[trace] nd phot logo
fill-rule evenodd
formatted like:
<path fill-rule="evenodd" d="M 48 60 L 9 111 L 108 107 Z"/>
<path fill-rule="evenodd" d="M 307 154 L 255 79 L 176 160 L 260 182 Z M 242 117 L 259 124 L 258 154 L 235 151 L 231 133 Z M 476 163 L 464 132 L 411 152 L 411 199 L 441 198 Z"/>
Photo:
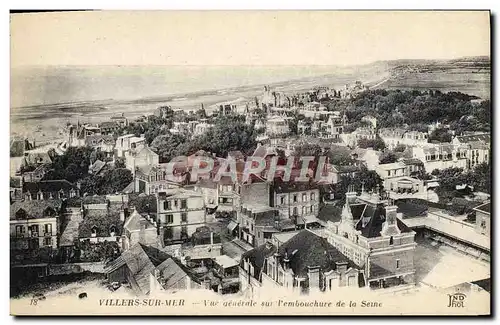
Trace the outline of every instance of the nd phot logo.
<path fill-rule="evenodd" d="M 454 294 L 448 294 L 449 299 L 448 306 L 446 307 L 463 308 L 465 307 L 464 303 L 467 296 L 463 293 L 460 293 L 458 292 Z"/>

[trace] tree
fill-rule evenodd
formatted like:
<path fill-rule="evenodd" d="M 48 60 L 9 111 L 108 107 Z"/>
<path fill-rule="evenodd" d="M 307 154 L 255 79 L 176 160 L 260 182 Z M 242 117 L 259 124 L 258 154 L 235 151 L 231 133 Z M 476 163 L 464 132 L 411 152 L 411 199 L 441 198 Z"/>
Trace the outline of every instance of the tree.
<path fill-rule="evenodd" d="M 151 145 L 151 149 L 157 153 L 160 157 L 163 162 L 169 162 L 173 158 L 180 155 L 186 154 L 178 150 L 181 145 L 186 142 L 187 139 L 182 135 L 176 134 L 172 134 L 168 133 L 168 134 L 158 136 L 152 141 Z"/>
<path fill-rule="evenodd" d="M 254 150 L 257 144 L 255 140 L 256 134 L 254 131 L 253 127 L 246 124 L 244 116 L 224 116 L 216 119 L 214 126 L 205 133 L 197 137 L 193 138 L 190 144 L 184 148 L 190 152 L 201 149 L 215 154 L 220 157 L 226 157 L 229 151 L 239 150 L 245 153 L 249 153 Z"/>
<path fill-rule="evenodd" d="M 359 139 L 358 142 L 358 147 L 365 149 L 368 148 L 373 148 L 374 150 L 381 151 L 385 149 L 385 144 L 383 140 L 379 137 L 378 136 L 374 139 Z"/>
<path fill-rule="evenodd" d="M 430 134 L 428 140 L 429 142 L 436 141 L 441 143 L 442 142 L 451 142 L 452 138 L 452 136 L 448 131 L 447 129 L 443 128 L 437 128 Z"/>
<path fill-rule="evenodd" d="M 349 149 L 345 147 L 336 145 L 332 145 L 328 151 L 327 154 L 328 159 L 331 164 L 340 166 L 351 165 L 356 161 L 351 157 L 351 153 Z"/>
<path fill-rule="evenodd" d="M 108 171 L 102 176 L 103 182 L 100 189 L 99 194 L 110 194 L 120 192 L 128 185 L 132 182 L 133 178 L 131 171 L 127 169 L 123 168 L 116 168 Z"/>
<path fill-rule="evenodd" d="M 398 144 L 398 146 L 397 144 L 393 151 L 396 152 L 404 152 L 407 148 L 406 146 L 402 144 Z"/>
<path fill-rule="evenodd" d="M 125 161 L 125 159 L 123 158 L 116 158 L 114 165 L 115 168 L 126 168 Z"/>
<path fill-rule="evenodd" d="M 362 188 L 367 192 L 379 190 L 380 192 L 383 188 L 383 182 L 379 175 L 375 171 L 369 170 L 365 167 L 362 167 L 361 169 L 354 177 L 350 176 L 341 176 L 339 183 L 335 184 L 334 189 L 335 197 L 341 199 L 345 199 L 345 194 L 351 184 L 357 192 L 361 192 Z"/>
<path fill-rule="evenodd" d="M 379 159 L 379 163 L 381 164 L 385 164 L 394 163 L 397 161 L 397 157 L 394 152 L 389 151 L 382 153 L 382 154 Z"/>

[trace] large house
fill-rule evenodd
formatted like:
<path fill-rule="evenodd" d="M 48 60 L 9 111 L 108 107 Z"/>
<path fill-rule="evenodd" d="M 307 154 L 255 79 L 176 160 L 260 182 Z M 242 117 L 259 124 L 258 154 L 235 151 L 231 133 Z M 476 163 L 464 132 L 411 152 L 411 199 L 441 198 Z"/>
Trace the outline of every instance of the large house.
<path fill-rule="evenodd" d="M 168 189 L 157 193 L 157 220 L 163 234 L 164 242 L 168 244 L 185 241 L 189 239 L 198 227 L 204 226 L 206 222 L 206 212 L 202 192 L 191 189 L 179 188 L 177 189 Z"/>
<path fill-rule="evenodd" d="M 332 215 L 323 233 L 329 242 L 364 271 L 365 283 L 372 289 L 404 285 L 412 287 L 415 283 L 415 276 L 414 255 L 416 244 L 414 238 L 415 233 L 397 217 L 397 207 L 377 193 L 372 194 L 362 193 L 359 197 L 355 192 L 349 191 L 346 195 L 346 201 L 340 215 Z"/>
<path fill-rule="evenodd" d="M 377 166 L 375 170 L 382 180 L 384 188 L 388 191 L 390 191 L 389 195 L 394 199 L 403 198 L 406 196 L 402 194 L 411 194 L 412 196 L 427 200 L 427 188 L 425 185 L 424 181 L 410 176 L 412 173 L 417 172 L 419 168 L 423 168 L 422 164 L 407 164 L 403 161 L 399 161 L 394 163 L 381 164 Z"/>
<path fill-rule="evenodd" d="M 61 212 L 62 200 L 45 200 L 43 201 L 18 201 L 13 203 L 10 207 L 10 229 L 11 247 L 19 249 L 36 249 L 44 247 L 58 248 L 59 220 Z"/>
<path fill-rule="evenodd" d="M 363 271 L 362 267 L 358 266 L 338 249 L 324 238 L 309 230 L 305 229 L 295 234 L 288 240 L 278 246 L 269 241 L 243 254 L 240 264 L 240 273 L 241 290 L 264 288 L 283 287 L 299 293 L 307 293 L 311 291 L 334 291 L 340 287 L 359 287 L 364 285 Z"/>
<path fill-rule="evenodd" d="M 430 173 L 436 169 L 440 170 L 454 167 L 466 169 L 467 167 L 467 149 L 462 145 L 457 145 L 441 143 L 439 144 L 428 144 L 425 146 L 416 146 L 411 148 L 412 158 L 418 159 L 424 163 L 425 170 Z"/>
<path fill-rule="evenodd" d="M 158 243 L 158 234 L 157 223 L 148 214 L 142 215 L 140 214 L 134 209 L 130 215 L 125 221 L 123 226 L 122 241 L 122 246 L 123 250 L 127 250 L 131 247 L 139 243 L 147 246 L 151 246 L 156 247 Z"/>
<path fill-rule="evenodd" d="M 75 197 L 80 196 L 80 184 L 75 185 L 67 180 L 44 180 L 46 181 L 32 182 L 23 182 L 22 186 L 24 198 L 27 200 L 42 200 L 59 199 Z"/>

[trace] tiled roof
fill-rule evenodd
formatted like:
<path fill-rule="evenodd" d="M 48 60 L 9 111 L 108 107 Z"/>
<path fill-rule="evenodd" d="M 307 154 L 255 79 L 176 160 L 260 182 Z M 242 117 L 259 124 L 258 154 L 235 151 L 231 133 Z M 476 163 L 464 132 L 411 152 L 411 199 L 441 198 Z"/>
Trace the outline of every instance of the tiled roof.
<path fill-rule="evenodd" d="M 39 191 L 44 192 L 57 192 L 62 190 L 65 191 L 69 191 L 73 189 L 77 190 L 79 188 L 72 183 L 66 180 L 44 180 L 46 181 L 34 182 L 27 182 L 23 183 L 23 192 L 29 192 L 36 195 Z"/>
<path fill-rule="evenodd" d="M 461 136 L 457 136 L 457 138 L 461 143 L 465 143 L 473 141 L 480 141 L 488 143 L 492 142 L 491 141 L 491 134 L 489 133 L 481 133 L 483 134 L 469 135 Z"/>
<path fill-rule="evenodd" d="M 83 220 L 79 226 L 79 238 L 90 238 L 92 234 L 92 229 L 96 226 L 97 233 L 97 237 L 110 237 L 110 230 L 113 225 L 115 228 L 115 236 L 120 236 L 122 232 L 122 223 L 119 212 L 106 209 L 98 210 L 86 210 L 84 214 Z"/>
<path fill-rule="evenodd" d="M 295 275 L 306 276 L 308 272 L 308 267 L 320 267 L 322 271 L 326 271 L 336 269 L 336 262 L 347 262 L 350 267 L 355 267 L 355 264 L 351 261 L 325 239 L 308 230 L 303 230 L 286 242 L 279 246 L 279 251 L 282 264 L 285 256 L 289 259 L 290 267 L 293 271 Z"/>
<path fill-rule="evenodd" d="M 49 217 L 51 216 L 45 213 L 48 208 L 54 210 L 52 211 L 58 212 L 60 209 L 62 201 L 60 200 L 28 200 L 26 201 L 17 201 L 13 203 L 10 207 L 10 220 L 15 220 L 20 218 L 26 216 L 27 219 L 36 218 L 40 218 Z M 19 210 L 24 210 L 26 214 L 25 215 L 22 213 L 18 214 Z"/>

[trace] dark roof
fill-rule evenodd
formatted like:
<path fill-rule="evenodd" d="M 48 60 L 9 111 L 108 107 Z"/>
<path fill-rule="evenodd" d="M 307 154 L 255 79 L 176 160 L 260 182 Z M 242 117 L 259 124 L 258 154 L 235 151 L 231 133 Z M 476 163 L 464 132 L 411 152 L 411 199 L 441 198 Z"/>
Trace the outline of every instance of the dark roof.
<path fill-rule="evenodd" d="M 382 229 L 382 226 L 385 221 L 386 216 L 385 207 L 381 204 L 376 205 L 370 204 L 366 204 L 359 221 L 356 225 L 356 230 L 359 230 L 363 236 L 368 238 L 379 237 Z M 410 232 L 412 230 L 407 226 L 401 220 L 397 219 L 397 226 L 402 233 Z M 369 219 L 366 225 L 363 227 L 361 219 Z M 356 220 L 353 209 L 350 210 L 353 212 L 353 216 Z"/>
<path fill-rule="evenodd" d="M 10 177 L 10 187 L 13 188 L 21 188 L 21 178 L 19 177 Z"/>
<path fill-rule="evenodd" d="M 14 220 L 18 219 L 21 220 L 25 219 L 37 218 L 52 217 L 52 215 L 45 213 L 48 208 L 56 212 L 56 215 L 60 211 L 62 200 L 27 200 L 25 201 L 17 201 L 13 203 L 10 207 L 10 220 Z M 22 213 L 17 214 L 21 210 L 25 210 L 26 214 Z"/>
<path fill-rule="evenodd" d="M 150 289 L 150 276 L 156 267 L 169 258 L 171 258 L 171 256 L 151 247 L 137 243 L 128 250 L 123 252 L 120 257 L 113 261 L 110 265 L 106 267 L 106 272 L 108 273 L 112 272 L 125 265 L 126 265 L 135 281 L 134 286 L 138 293 L 145 295 L 149 293 Z"/>
<path fill-rule="evenodd" d="M 488 202 L 479 206 L 475 207 L 475 210 L 481 211 L 482 212 L 490 214 L 491 204 L 492 203 Z"/>
<path fill-rule="evenodd" d="M 307 191 L 311 190 L 318 189 L 318 185 L 316 183 L 302 182 L 275 182 L 271 187 L 271 191 L 275 192 L 276 193 L 287 193 L 296 192 Z"/>
<path fill-rule="evenodd" d="M 325 239 L 308 230 L 303 230 L 279 247 L 279 252 L 282 264 L 286 256 L 289 259 L 290 267 L 296 275 L 306 276 L 308 272 L 308 267 L 319 267 L 324 271 L 336 269 L 336 262 L 347 262 L 349 267 L 356 267 L 356 265 L 345 256 Z"/>
<path fill-rule="evenodd" d="M 84 213 L 83 221 L 79 224 L 79 238 L 90 238 L 92 233 L 92 228 L 96 227 L 97 233 L 97 237 L 110 237 L 110 229 L 113 225 L 115 228 L 115 236 L 121 235 L 123 223 L 120 219 L 120 214 L 119 212 L 106 209 L 87 209 Z"/>
<path fill-rule="evenodd" d="M 407 165 L 424 165 L 422 161 L 418 159 L 414 158 L 407 158 L 403 159 L 403 162 Z"/>
<path fill-rule="evenodd" d="M 358 172 L 360 171 L 360 167 L 352 165 L 345 165 L 341 166 L 337 165 L 334 165 L 335 169 L 339 172 L 337 173 L 349 173 Z"/>
<path fill-rule="evenodd" d="M 403 214 L 403 217 L 409 218 L 414 217 L 421 216 L 425 215 L 428 209 L 428 205 L 423 204 L 419 204 L 402 200 L 398 200 L 394 203 L 398 206 L 397 212 Z"/>
<path fill-rule="evenodd" d="M 249 259 L 250 263 L 254 266 L 255 274 L 260 274 L 264 264 L 265 259 L 270 256 L 276 252 L 276 247 L 270 243 L 266 243 L 251 250 L 244 253 L 242 256 L 240 265 L 243 267 L 243 259 Z"/>
<path fill-rule="evenodd" d="M 29 192 L 36 195 L 39 191 L 44 192 L 57 192 L 62 190 L 65 191 L 69 191 L 72 189 L 77 189 L 77 186 L 70 182 L 66 180 L 46 180 L 38 182 L 23 182 L 23 192 Z"/>
<path fill-rule="evenodd" d="M 339 222 L 341 219 L 341 215 L 342 209 L 331 204 L 325 204 L 319 209 L 318 218 L 319 219 L 325 221 Z"/>
<path fill-rule="evenodd" d="M 489 143 L 491 141 L 491 137 L 490 133 L 482 133 L 484 134 L 468 135 L 462 136 L 458 136 L 457 139 L 462 143 L 464 143 L 474 141 L 481 141 Z"/>
<path fill-rule="evenodd" d="M 104 128 L 118 128 L 119 126 L 119 124 L 117 122 L 107 121 L 106 122 L 102 122 L 99 126 L 101 129 Z"/>
<path fill-rule="evenodd" d="M 474 281 L 471 283 L 477 285 L 482 288 L 486 291 L 490 293 L 491 291 L 491 278 L 487 278 L 489 279 L 477 280 L 479 281 Z"/>

